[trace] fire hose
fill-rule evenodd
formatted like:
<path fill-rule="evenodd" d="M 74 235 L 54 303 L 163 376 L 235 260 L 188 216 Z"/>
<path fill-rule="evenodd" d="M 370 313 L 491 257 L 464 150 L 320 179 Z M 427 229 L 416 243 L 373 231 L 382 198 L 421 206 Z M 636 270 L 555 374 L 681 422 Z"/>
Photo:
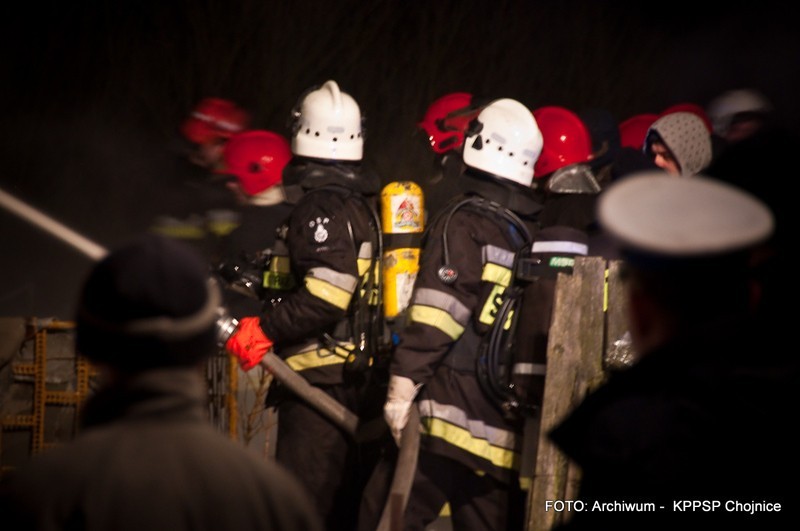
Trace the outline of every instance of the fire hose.
<path fill-rule="evenodd" d="M 56 220 L 12 195 L 0 189 L 0 205 L 10 211 L 65 242 L 94 260 L 98 260 L 108 253 L 106 249 L 73 230 Z"/>
<path fill-rule="evenodd" d="M 408 422 L 402 432 L 397 460 L 388 498 L 376 531 L 388 531 L 402 528 L 402 520 L 407 504 L 417 466 L 420 436 L 419 421 L 419 413 L 416 403 L 413 403 L 410 409 Z"/>
<path fill-rule="evenodd" d="M 274 354 L 268 353 L 262 361 L 261 365 L 300 397 L 305 400 L 350 434 L 362 433 L 366 436 L 371 435 L 365 431 L 359 432 L 359 418 L 338 402 L 318 388 L 312 386 Z M 11 194 L 0 189 L 0 205 L 6 209 L 73 247 L 95 261 L 100 260 L 108 253 L 107 249 Z"/>
<path fill-rule="evenodd" d="M 261 361 L 261 366 L 299 397 L 314 407 L 346 432 L 360 441 L 375 439 L 386 431 L 387 427 L 383 419 L 379 418 L 372 422 L 362 424 L 357 416 L 343 405 L 320 389 L 311 385 L 308 381 L 296 372 L 274 353 L 268 352 Z M 415 405 L 411 410 L 408 426 L 415 428 L 403 430 L 397 465 L 391 488 L 390 497 L 381 519 L 379 530 L 389 529 L 390 518 L 396 518 L 404 511 L 416 467 L 417 454 L 419 442 L 419 416 Z M 0 206 L 33 224 L 53 236 L 58 238 L 95 261 L 102 259 L 108 253 L 107 249 L 16 197 L 0 189 Z M 232 325 L 231 319 L 221 319 L 217 324 L 218 328 Z M 225 315 L 225 310 L 221 309 L 220 314 Z"/>
<path fill-rule="evenodd" d="M 359 442 L 372 441 L 386 433 L 388 428 L 383 417 L 378 417 L 373 420 L 362 423 L 358 416 L 352 412 L 339 402 L 319 388 L 312 385 L 304 378 L 286 364 L 284 360 L 272 352 L 268 352 L 260 362 L 261 366 L 300 398 L 316 409 L 354 438 Z"/>

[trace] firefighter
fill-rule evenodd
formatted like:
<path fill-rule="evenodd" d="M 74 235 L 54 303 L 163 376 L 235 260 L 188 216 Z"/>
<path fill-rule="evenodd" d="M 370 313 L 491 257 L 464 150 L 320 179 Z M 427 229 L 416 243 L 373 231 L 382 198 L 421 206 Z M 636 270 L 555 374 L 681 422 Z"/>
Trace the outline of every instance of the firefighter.
<path fill-rule="evenodd" d="M 216 172 L 224 169 L 224 148 L 227 141 L 234 135 L 248 129 L 250 122 L 249 113 L 230 100 L 213 97 L 208 97 L 201 100 L 180 126 L 180 133 L 189 145 L 187 149 L 187 157 L 190 162 L 202 168 Z"/>
<path fill-rule="evenodd" d="M 509 509 L 519 497 L 518 473 L 522 431 L 519 420 L 503 412 L 484 390 L 475 371 L 482 339 L 493 323 L 499 297 L 508 286 L 517 252 L 530 246 L 540 206 L 533 198 L 534 165 L 542 150 L 542 136 L 532 112 L 519 101 L 500 98 L 489 103 L 468 126 L 464 141 L 464 185 L 469 190 L 433 220 L 425 237 L 419 273 L 409 307 L 409 320 L 390 361 L 390 379 L 384 415 L 393 435 L 398 441 L 404 429 L 421 429 L 418 465 L 404 515 L 404 529 L 422 530 L 437 517 L 446 501 L 449 505 L 454 529 L 515 529 L 522 523 L 509 517 Z M 413 401 L 419 407 L 420 426 L 406 426 Z"/>
<path fill-rule="evenodd" d="M 296 287 L 262 314 L 242 318 L 238 329 L 225 344 L 228 351 L 239 359 L 244 370 L 253 369 L 270 347 L 294 370 L 363 419 L 373 416 L 380 421 L 381 397 L 369 396 L 373 388 L 372 370 L 376 365 L 376 330 L 381 321 L 379 295 L 380 222 L 376 210 L 381 181 L 362 164 L 364 138 L 361 112 L 355 99 L 331 80 L 306 92 L 292 111 L 291 148 L 293 158 L 283 171 L 283 191 L 293 209 L 281 229 Z M 352 529 L 360 496 L 361 478 L 369 475 L 368 445 L 357 444 L 353 438 L 311 406 L 284 390 L 283 396 L 275 394 L 280 387 L 270 390 L 269 402 L 277 404 L 278 418 L 276 458 L 300 478 L 315 499 L 315 507 L 330 529 Z"/>
<path fill-rule="evenodd" d="M 579 116 L 567 108 L 556 106 L 546 106 L 534 110 L 534 114 L 543 136 L 544 147 L 535 167 L 537 191 L 543 199 L 544 208 L 539 218 L 543 226 L 556 225 L 569 225 L 581 230 L 586 230 L 594 223 L 594 203 L 601 188 L 590 165 L 592 157 L 592 144 L 589 130 Z"/>
<path fill-rule="evenodd" d="M 210 97 L 202 99 L 178 128 L 181 139 L 177 169 L 170 173 L 175 179 L 165 179 L 159 193 L 152 196 L 153 206 L 156 214 L 149 227 L 150 231 L 188 243 L 202 253 L 210 263 L 216 263 L 224 258 L 227 253 L 227 238 L 241 223 L 241 210 L 234 197 L 225 186 L 231 179 L 225 169 L 224 148 L 231 137 L 248 129 L 250 122 L 249 113 L 228 99 Z"/>
<path fill-rule="evenodd" d="M 462 152 L 466 127 L 480 110 L 481 100 L 466 92 L 452 92 L 439 97 L 429 105 L 423 117 L 417 124 L 418 131 L 424 135 L 424 142 L 428 156 L 433 153 L 433 175 L 422 183 L 425 194 L 426 209 L 429 219 L 439 212 L 452 197 L 458 195 L 461 182 L 459 178 L 463 170 Z"/>
<path fill-rule="evenodd" d="M 224 147 L 225 171 L 236 179 L 227 185 L 240 205 L 241 222 L 225 241 L 226 255 L 216 267 L 219 276 L 226 281 L 226 305 L 232 315 L 238 318 L 259 311 L 262 303 L 269 302 L 290 283 L 285 260 L 286 253 L 285 248 L 276 246 L 276 234 L 280 226 L 291 211 L 291 206 L 286 203 L 282 185 L 282 172 L 292 157 L 290 143 L 284 136 L 272 131 L 262 130 L 250 130 L 233 135 Z"/>

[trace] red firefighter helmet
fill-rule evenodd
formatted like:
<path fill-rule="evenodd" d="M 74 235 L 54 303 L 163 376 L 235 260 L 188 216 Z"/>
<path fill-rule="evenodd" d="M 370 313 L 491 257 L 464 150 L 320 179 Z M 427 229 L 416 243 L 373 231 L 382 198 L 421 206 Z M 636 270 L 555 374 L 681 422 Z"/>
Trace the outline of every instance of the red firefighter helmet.
<path fill-rule="evenodd" d="M 195 108 L 181 126 L 181 131 L 185 138 L 196 144 L 207 144 L 220 139 L 225 139 L 248 128 L 250 120 L 249 114 L 231 101 L 219 98 L 204 98 Z"/>
<path fill-rule="evenodd" d="M 660 113 L 659 117 L 665 116 L 665 115 L 677 112 L 689 112 L 696 115 L 701 118 L 709 133 L 713 133 L 713 127 L 711 121 L 704 108 L 697 104 L 689 102 L 685 102 L 679 103 L 666 108 Z"/>
<path fill-rule="evenodd" d="M 641 150 L 643 147 L 646 134 L 652 124 L 659 118 L 659 114 L 649 113 L 645 113 L 632 116 L 619 124 L 621 146 Z"/>
<path fill-rule="evenodd" d="M 260 130 L 252 130 L 239 133 L 232 136 L 225 145 L 224 156 L 227 167 L 227 172 L 236 177 L 245 193 L 252 195 L 256 195 L 280 182 L 283 170 L 292 157 L 289 141 L 284 137 L 272 131 Z"/>
<path fill-rule="evenodd" d="M 456 92 L 442 96 L 431 103 L 422 120 L 416 125 L 426 133 L 431 147 L 435 153 L 442 154 L 455 149 L 459 149 L 463 144 L 465 132 L 471 120 L 477 116 L 479 109 L 473 109 L 471 105 L 473 97 L 470 93 Z"/>
<path fill-rule="evenodd" d="M 587 127 L 577 114 L 564 107 L 556 106 L 545 106 L 532 111 L 543 137 L 543 147 L 542 152 L 535 164 L 534 173 L 537 178 L 542 178 L 561 168 L 574 164 L 584 163 L 591 159 L 592 147 L 591 137 Z"/>

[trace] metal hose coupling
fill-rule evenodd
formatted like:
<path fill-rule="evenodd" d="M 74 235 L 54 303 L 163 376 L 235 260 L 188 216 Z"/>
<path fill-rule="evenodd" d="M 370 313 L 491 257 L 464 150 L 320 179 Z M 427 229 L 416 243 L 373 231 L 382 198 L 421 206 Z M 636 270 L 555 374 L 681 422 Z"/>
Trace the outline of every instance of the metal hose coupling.
<path fill-rule="evenodd" d="M 239 325 L 239 321 L 228 312 L 227 308 L 223 306 L 219 306 L 217 309 L 217 319 L 215 323 L 215 334 L 217 346 L 221 349 L 224 348 L 228 340 L 235 332 Z"/>

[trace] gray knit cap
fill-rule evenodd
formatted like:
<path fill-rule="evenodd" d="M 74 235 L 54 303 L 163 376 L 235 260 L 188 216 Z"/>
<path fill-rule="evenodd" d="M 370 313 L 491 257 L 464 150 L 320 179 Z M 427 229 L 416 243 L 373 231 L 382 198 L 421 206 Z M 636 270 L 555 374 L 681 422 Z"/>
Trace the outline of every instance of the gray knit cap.
<path fill-rule="evenodd" d="M 653 142 L 656 138 L 660 138 L 674 156 L 680 167 L 681 175 L 685 177 L 696 175 L 703 170 L 710 164 L 712 157 L 712 147 L 710 133 L 701 118 L 691 112 L 675 112 L 663 116 L 656 120 L 650 127 L 646 136 L 644 151 L 649 154 Z"/>

